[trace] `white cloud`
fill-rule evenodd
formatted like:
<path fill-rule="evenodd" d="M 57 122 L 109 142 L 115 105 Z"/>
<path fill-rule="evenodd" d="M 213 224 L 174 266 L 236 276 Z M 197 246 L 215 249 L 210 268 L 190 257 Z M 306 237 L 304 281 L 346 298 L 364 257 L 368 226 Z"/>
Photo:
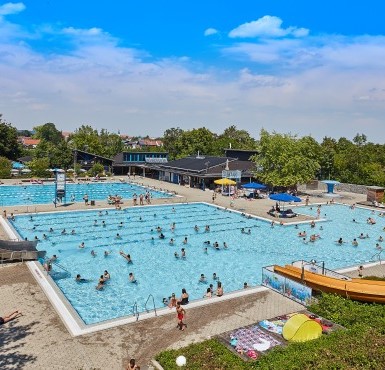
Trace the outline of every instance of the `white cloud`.
<path fill-rule="evenodd" d="M 101 28 L 79 29 L 72 27 L 61 28 L 45 26 L 37 29 L 41 38 L 57 39 L 61 42 L 70 40 L 70 46 L 65 51 L 53 53 L 35 50 L 28 44 L 29 38 L 24 36 L 25 28 L 15 24 L 14 30 L 9 26 L 7 36 L 0 34 L 0 79 L 0 111 L 8 121 L 20 128 L 29 128 L 47 122 L 54 122 L 61 130 L 72 130 L 87 122 L 96 128 L 106 128 L 134 135 L 161 135 L 167 128 L 179 126 L 185 129 L 206 125 L 210 130 L 219 133 L 232 123 L 256 136 L 262 126 L 279 132 L 310 133 L 321 140 L 324 135 L 352 137 L 356 132 L 364 132 L 373 141 L 385 140 L 383 125 L 385 88 L 385 36 L 363 36 L 351 38 L 333 36 L 297 38 L 264 38 L 253 43 L 237 43 L 222 50 L 221 56 L 224 67 L 206 67 L 189 56 L 156 59 L 145 51 L 122 46 Z M 300 29 L 290 30 L 301 33 Z M 198 64 L 199 72 L 194 69 Z"/>
<path fill-rule="evenodd" d="M 209 28 L 204 31 L 204 36 L 209 36 L 219 33 L 217 32 L 219 31 L 214 28 Z"/>
<path fill-rule="evenodd" d="M 73 35 L 78 36 L 99 36 L 103 34 L 103 30 L 95 27 L 87 29 L 82 29 L 71 27 L 66 27 L 68 28 L 63 28 L 62 31 L 65 34 Z"/>
<path fill-rule="evenodd" d="M 8 15 L 12 14 L 16 14 L 26 9 L 25 5 L 23 3 L 19 2 L 20 3 L 6 3 L 0 6 L 0 16 Z"/>
<path fill-rule="evenodd" d="M 287 28 L 286 29 L 281 27 L 283 22 L 279 17 L 266 15 L 258 19 L 258 20 L 242 24 L 229 32 L 229 38 L 244 38 L 267 37 L 278 37 L 289 36 L 300 37 L 307 36 L 310 31 L 304 28 L 291 27 Z"/>

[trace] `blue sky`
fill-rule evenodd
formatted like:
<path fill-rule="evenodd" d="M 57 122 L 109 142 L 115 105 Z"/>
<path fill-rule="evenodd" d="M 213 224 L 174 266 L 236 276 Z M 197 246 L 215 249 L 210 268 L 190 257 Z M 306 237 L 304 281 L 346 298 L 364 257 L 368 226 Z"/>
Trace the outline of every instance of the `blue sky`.
<path fill-rule="evenodd" d="M 379 0 L 355 1 L 237 1 L 153 1 L 28 0 L 21 2 L 0 2 L 0 113 L 15 126 L 28 129 L 46 122 L 54 122 L 62 131 L 71 131 L 83 124 L 134 135 L 161 135 L 169 127 L 189 129 L 205 126 L 216 133 L 233 124 L 257 137 L 261 128 L 300 135 L 311 135 L 319 140 L 326 136 L 353 138 L 356 133 L 365 133 L 372 142 L 385 142 L 385 30 L 383 18 L 385 2 Z"/>

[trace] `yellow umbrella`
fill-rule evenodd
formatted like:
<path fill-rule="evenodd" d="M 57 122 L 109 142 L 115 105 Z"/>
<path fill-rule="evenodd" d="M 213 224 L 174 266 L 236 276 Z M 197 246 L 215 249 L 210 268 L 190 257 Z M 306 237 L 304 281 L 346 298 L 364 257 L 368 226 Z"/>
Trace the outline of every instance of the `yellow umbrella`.
<path fill-rule="evenodd" d="M 220 185 L 235 185 L 236 183 L 236 182 L 227 178 L 224 178 L 216 180 L 215 179 L 214 183 Z"/>

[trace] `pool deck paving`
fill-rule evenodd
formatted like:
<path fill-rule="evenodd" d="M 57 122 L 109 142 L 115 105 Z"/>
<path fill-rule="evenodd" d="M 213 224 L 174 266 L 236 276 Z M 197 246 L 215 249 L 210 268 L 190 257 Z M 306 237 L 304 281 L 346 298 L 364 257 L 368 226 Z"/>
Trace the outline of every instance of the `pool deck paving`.
<path fill-rule="evenodd" d="M 176 328 L 176 316 L 174 311 L 170 309 L 170 314 L 94 333 L 76 337 L 71 336 L 42 290 L 30 273 L 26 264 L 16 264 L 0 266 L 0 314 L 4 315 L 17 309 L 23 312 L 23 316 L 0 327 L 0 369 L 121 369 L 126 367 L 130 358 L 136 358 L 142 369 L 151 368 L 151 359 L 162 350 L 181 347 L 204 340 L 224 332 L 254 323 L 260 320 L 301 310 L 303 306 L 276 293 L 268 290 L 224 301 L 215 302 L 216 297 L 211 299 L 213 304 L 195 308 L 186 307 L 186 317 L 187 329 L 182 332 Z M 136 178 L 136 182 L 176 192 L 182 197 L 173 199 L 154 199 L 152 204 L 162 204 L 175 202 L 200 201 L 212 203 L 212 192 L 194 189 L 150 179 Z M 214 204 L 267 218 L 266 212 L 274 203 L 267 199 L 251 200 L 239 199 L 231 200 L 227 197 L 218 195 Z M 21 206 L 5 207 L 8 213 L 55 211 L 53 205 L 38 205 L 33 207 Z M 96 201 L 96 206 L 85 206 L 82 202 L 55 209 L 64 210 L 112 208 L 102 201 Z M 364 275 L 385 276 L 385 264 L 364 269 Z M 355 203 L 364 199 L 363 195 L 347 194 L 342 200 L 346 203 Z M 324 202 L 328 200 L 310 196 L 310 202 Z M 123 207 L 132 206 L 131 200 L 125 200 Z M 309 218 L 296 218 L 294 222 L 309 220 Z M 6 237 L 4 230 L 0 230 L 0 237 Z M 351 271 L 352 276 L 358 275 L 357 271 Z"/>

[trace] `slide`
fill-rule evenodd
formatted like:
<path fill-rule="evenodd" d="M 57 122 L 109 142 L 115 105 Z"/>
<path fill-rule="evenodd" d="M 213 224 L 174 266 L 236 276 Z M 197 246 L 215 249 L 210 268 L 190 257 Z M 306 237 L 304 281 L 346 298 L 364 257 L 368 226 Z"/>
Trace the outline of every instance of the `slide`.
<path fill-rule="evenodd" d="M 324 292 L 337 294 L 354 300 L 368 302 L 385 303 L 385 282 L 370 280 L 360 279 L 344 280 L 315 273 L 305 270 L 304 273 L 303 280 L 306 285 L 315 290 Z M 290 279 L 300 282 L 302 282 L 302 269 L 289 265 L 283 267 L 275 265 L 274 267 L 274 271 Z"/>

